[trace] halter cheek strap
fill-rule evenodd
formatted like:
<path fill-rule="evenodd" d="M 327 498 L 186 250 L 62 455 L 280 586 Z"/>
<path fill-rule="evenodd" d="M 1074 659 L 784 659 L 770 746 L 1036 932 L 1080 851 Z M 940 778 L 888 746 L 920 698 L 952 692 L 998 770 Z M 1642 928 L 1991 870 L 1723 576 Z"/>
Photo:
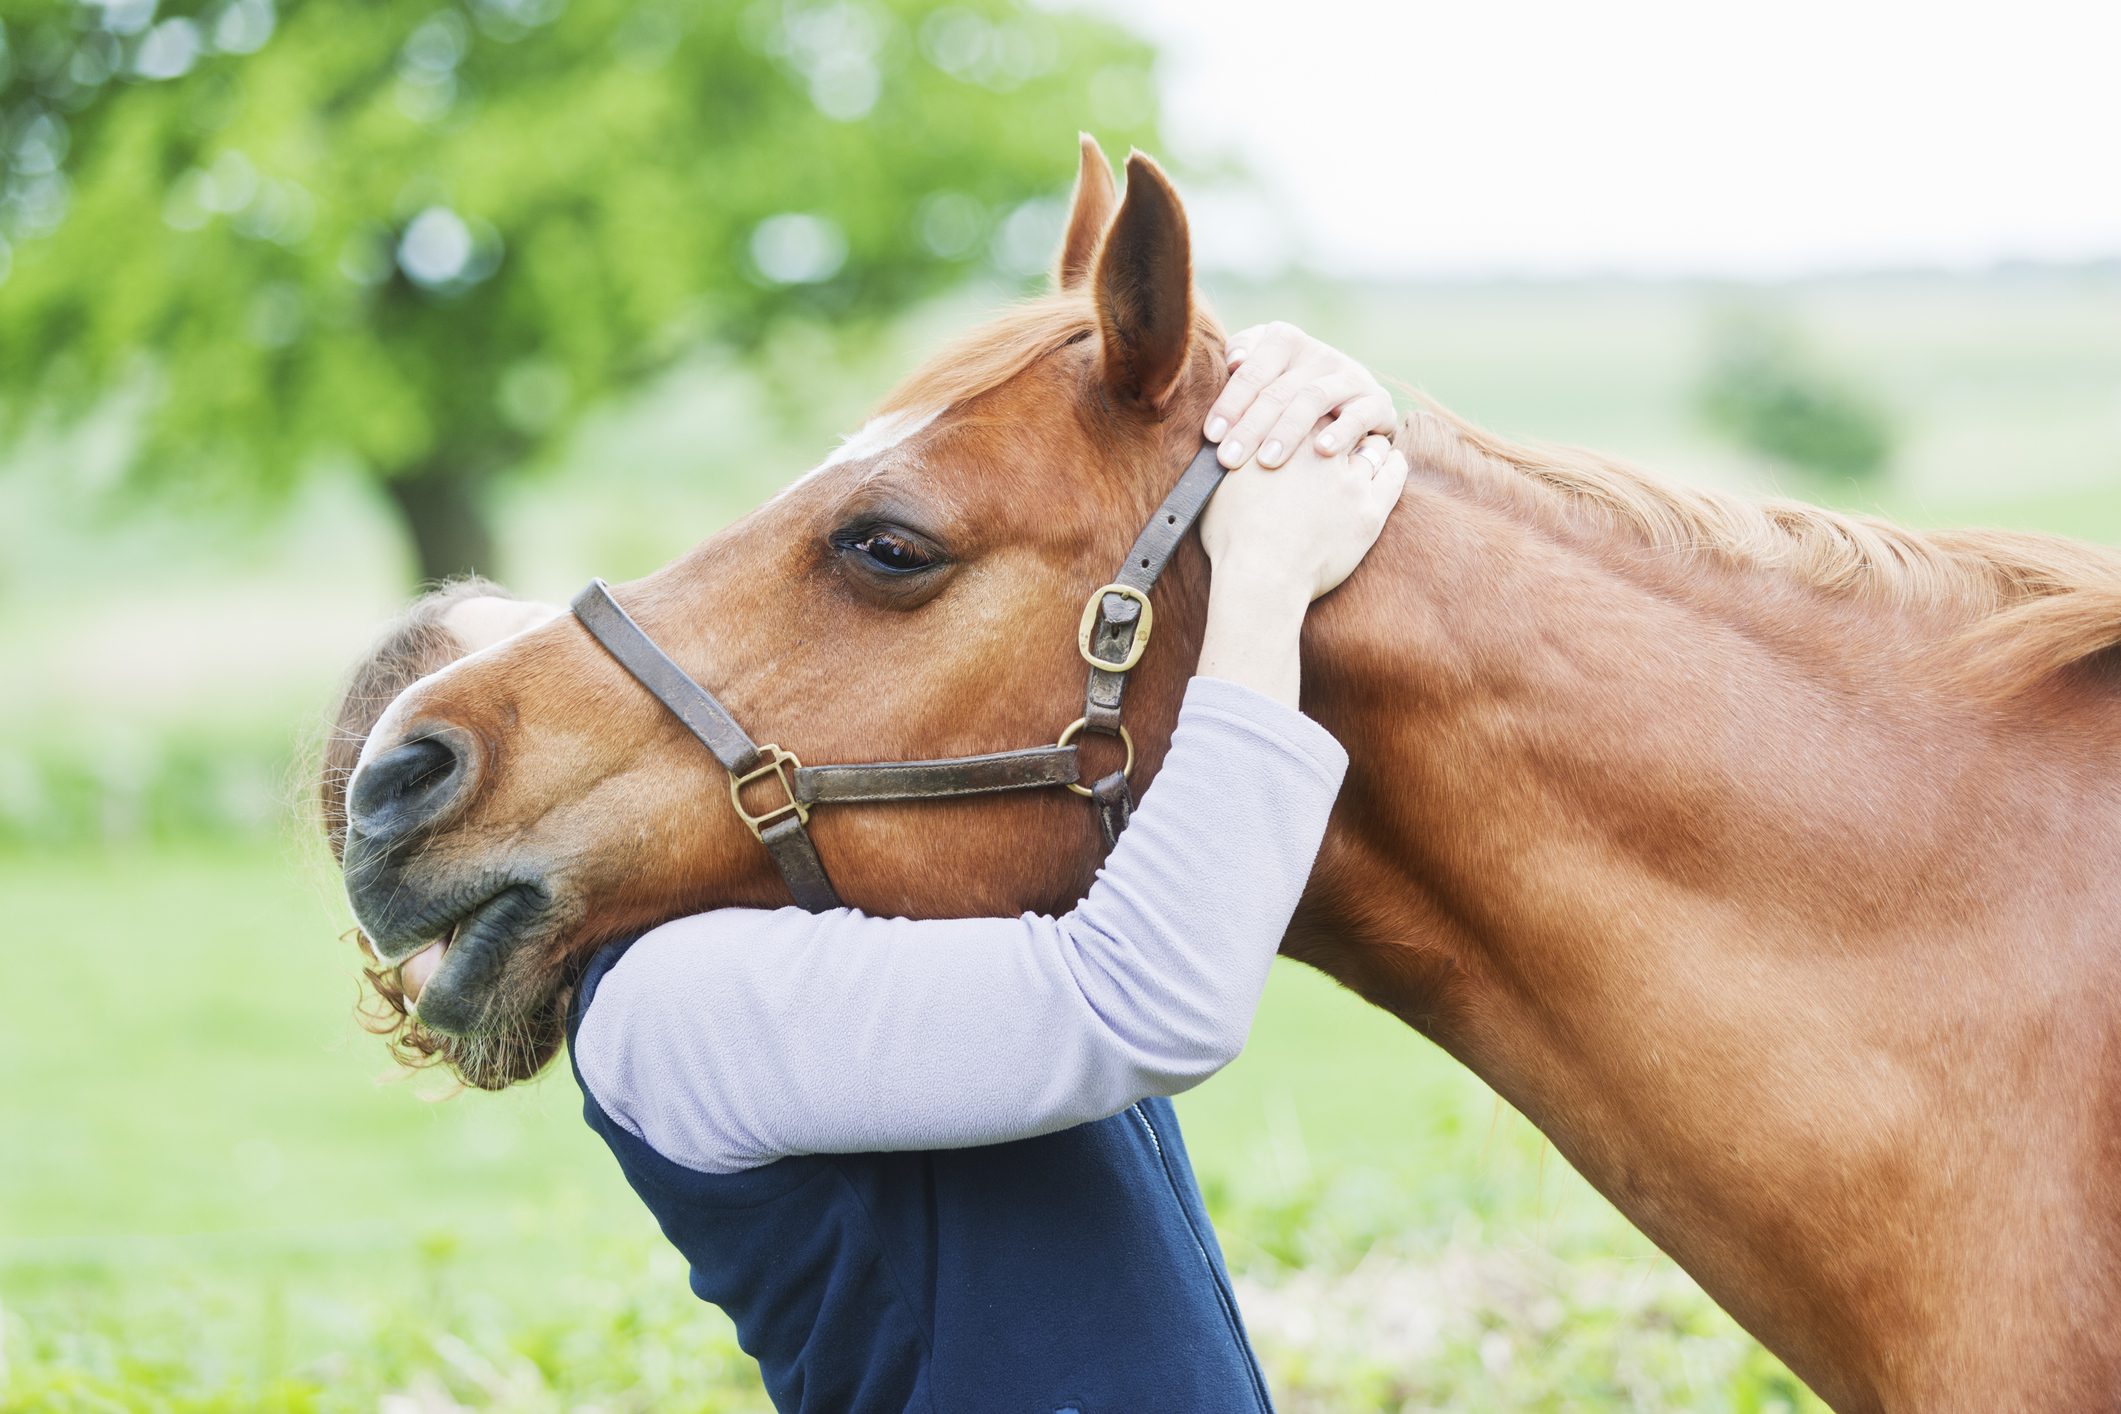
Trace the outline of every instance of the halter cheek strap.
<path fill-rule="evenodd" d="M 574 614 L 605 649 L 705 747 L 730 775 L 732 798 L 786 880 L 797 904 L 813 913 L 839 906 L 839 901 L 805 827 L 808 809 L 794 802 L 784 758 L 791 759 L 776 745 L 759 746 L 721 704 L 671 660 L 616 602 L 604 580 L 595 578 L 570 604 Z M 771 772 L 790 790 L 789 805 L 755 816 L 745 811 L 740 798 L 743 784 Z"/>
<path fill-rule="evenodd" d="M 1092 592 L 1079 627 L 1078 648 L 1090 668 L 1083 716 L 1063 731 L 1057 743 L 989 754 L 921 761 L 806 766 L 776 743 L 757 744 L 722 704 L 664 653 L 613 598 L 606 582 L 595 578 L 571 603 L 573 613 L 609 654 L 684 726 L 729 773 L 731 805 L 771 856 L 798 905 L 815 913 L 841 904 L 806 828 L 813 805 L 959 797 L 1059 785 L 1093 799 L 1108 849 L 1125 827 L 1134 803 L 1127 780 L 1134 749 L 1119 715 L 1126 678 L 1148 646 L 1154 617 L 1149 592 L 1209 502 L 1224 473 L 1213 445 L 1203 445 L 1137 539 L 1114 581 Z M 1123 768 L 1086 787 L 1081 783 L 1075 739 L 1086 730 L 1119 737 L 1126 749 Z M 756 810 L 745 799 L 747 787 L 770 788 L 778 789 L 779 801 Z"/>
<path fill-rule="evenodd" d="M 1113 582 L 1092 594 L 1079 635 L 1079 650 L 1090 667 L 1080 729 L 1120 737 L 1127 751 L 1122 769 L 1098 780 L 1087 792 L 1097 810 L 1102 837 L 1108 851 L 1129 822 L 1134 801 L 1127 777 L 1133 762 L 1133 747 L 1120 718 L 1128 671 L 1142 658 L 1153 628 L 1153 606 L 1148 596 L 1179 546 L 1200 518 L 1226 474 L 1214 444 L 1203 443 L 1177 482 L 1138 535 Z"/>
<path fill-rule="evenodd" d="M 1148 596 L 1178 548 L 1204 512 L 1226 473 L 1213 444 L 1204 444 L 1135 541 L 1113 582 L 1095 592 L 1078 645 L 1091 670 L 1086 687 L 1084 717 L 1086 729 L 1116 736 L 1121 729 L 1121 706 L 1128 673 L 1147 648 L 1154 614 Z"/>

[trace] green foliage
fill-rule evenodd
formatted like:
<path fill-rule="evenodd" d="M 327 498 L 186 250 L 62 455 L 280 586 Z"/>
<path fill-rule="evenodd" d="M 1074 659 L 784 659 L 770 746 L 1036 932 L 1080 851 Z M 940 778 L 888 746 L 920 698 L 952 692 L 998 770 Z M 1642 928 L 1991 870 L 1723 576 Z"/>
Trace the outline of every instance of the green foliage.
<path fill-rule="evenodd" d="M 371 1411 L 377 1408 L 547 1410 L 567 1408 L 745 1414 L 766 1409 L 755 1365 L 742 1351 L 726 1321 L 691 1296 L 681 1269 L 647 1242 L 596 1242 L 580 1254 L 582 1275 L 539 1300 L 499 1305 L 486 1295 L 497 1275 L 439 1243 L 396 1277 L 399 1285 L 348 1286 L 319 1271 L 291 1281 L 283 1273 L 230 1283 L 225 1272 L 157 1271 L 150 1291 L 98 1272 L 0 1322 L 14 1369 L 0 1376 L 0 1414 L 68 1414 L 140 1409 L 226 1414 L 253 1411 Z"/>
<path fill-rule="evenodd" d="M 283 489 L 324 458 L 346 458 L 382 480 L 477 483 L 548 453 L 588 408 L 705 343 L 750 349 L 793 321 L 856 330 L 992 260 L 1018 210 L 1066 183 L 1077 129 L 1103 116 L 1116 140 L 1153 141 L 1145 46 L 1107 23 L 1000 1 L 852 0 L 701 5 L 672 0 L 282 0 L 9 0 L 0 34 L 0 429 L 86 416 L 123 391 L 146 390 L 152 404 L 131 462 L 141 481 L 246 495 Z"/>
<path fill-rule="evenodd" d="M 282 723 L 268 728 L 234 718 L 216 723 L 171 723 L 140 730 L 113 730 L 108 722 L 93 723 L 80 732 L 42 727 L 12 733 L 0 745 L 0 846 L 85 846 L 150 840 L 168 842 L 209 837 L 254 837 L 308 824 L 289 820 L 290 809 L 307 810 L 307 798 L 294 788 L 296 760 Z"/>
<path fill-rule="evenodd" d="M 1745 448 L 1809 472 L 1866 482 L 1880 475 L 1892 452 L 1892 432 L 1886 413 L 1864 389 L 1819 363 L 1789 328 L 1758 316 L 1728 316 L 1715 328 L 1710 366 L 1699 393 L 1700 409 L 1709 424 Z"/>

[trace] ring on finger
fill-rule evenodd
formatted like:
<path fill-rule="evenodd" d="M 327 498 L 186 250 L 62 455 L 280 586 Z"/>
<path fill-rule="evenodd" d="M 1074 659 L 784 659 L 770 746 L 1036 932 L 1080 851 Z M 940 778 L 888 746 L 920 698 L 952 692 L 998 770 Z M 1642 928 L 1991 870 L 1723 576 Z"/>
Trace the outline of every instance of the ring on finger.
<path fill-rule="evenodd" d="M 1388 439 L 1376 434 L 1363 438 L 1354 451 L 1370 464 L 1373 473 L 1381 471 L 1390 455 L 1391 445 Z"/>

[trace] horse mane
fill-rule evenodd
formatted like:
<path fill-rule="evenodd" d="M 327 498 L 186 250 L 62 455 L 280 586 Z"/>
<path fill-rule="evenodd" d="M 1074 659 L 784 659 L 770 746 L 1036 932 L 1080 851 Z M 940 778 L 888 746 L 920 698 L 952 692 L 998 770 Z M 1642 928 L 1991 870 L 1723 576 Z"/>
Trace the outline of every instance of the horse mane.
<path fill-rule="evenodd" d="M 2121 643 L 2121 551 L 2055 535 L 1990 529 L 1924 531 L 1790 500 L 1751 498 L 1669 483 L 1628 463 L 1577 448 L 1514 442 L 1474 425 L 1424 397 L 1424 408 L 1403 424 L 1400 441 L 1412 462 L 1450 469 L 1507 496 L 1535 487 L 1571 508 L 1589 509 L 1656 550 L 1691 554 L 1775 572 L 1828 594 L 1869 597 L 1894 608 L 1945 612 L 1963 623 L 1949 660 L 1953 687 L 1976 696 L 2010 697 Z M 947 346 L 901 382 L 879 406 L 882 413 L 947 411 L 1004 385 L 1044 358 L 1097 332 L 1095 308 L 1079 291 L 1056 291 L 1022 301 Z M 1195 344 L 1219 349 L 1223 332 L 1203 302 L 1195 300 Z"/>
<path fill-rule="evenodd" d="M 1830 595 L 1866 596 L 1896 608 L 1939 611 L 1962 620 L 1946 674 L 1956 689 L 1980 697 L 2009 698 L 2096 654 L 2121 645 L 2121 551 L 2056 535 L 1992 529 L 1924 531 L 1789 500 L 1752 498 L 1670 483 L 1629 464 L 1577 448 L 1516 443 L 1482 429 L 1424 398 L 1424 409 L 1406 422 L 1400 440 L 1416 463 L 1441 465 L 1507 494 L 1528 486 L 1550 493 L 1568 507 L 1589 509 L 1654 548 L 1780 573 Z"/>

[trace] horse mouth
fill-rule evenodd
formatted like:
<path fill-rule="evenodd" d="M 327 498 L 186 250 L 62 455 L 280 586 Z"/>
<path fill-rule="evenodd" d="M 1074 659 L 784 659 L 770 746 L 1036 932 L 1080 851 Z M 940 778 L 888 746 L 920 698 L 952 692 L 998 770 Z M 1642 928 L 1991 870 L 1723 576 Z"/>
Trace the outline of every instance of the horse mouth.
<path fill-rule="evenodd" d="M 443 1035 L 464 1037 L 506 1028 L 516 1007 L 509 1006 L 511 964 L 551 931 L 552 913 L 544 890 L 519 882 L 508 886 L 426 934 L 429 940 L 441 937 L 442 955 L 420 989 L 412 1010 L 420 1025 Z M 389 961 L 397 965 L 422 949 L 425 944 Z"/>

